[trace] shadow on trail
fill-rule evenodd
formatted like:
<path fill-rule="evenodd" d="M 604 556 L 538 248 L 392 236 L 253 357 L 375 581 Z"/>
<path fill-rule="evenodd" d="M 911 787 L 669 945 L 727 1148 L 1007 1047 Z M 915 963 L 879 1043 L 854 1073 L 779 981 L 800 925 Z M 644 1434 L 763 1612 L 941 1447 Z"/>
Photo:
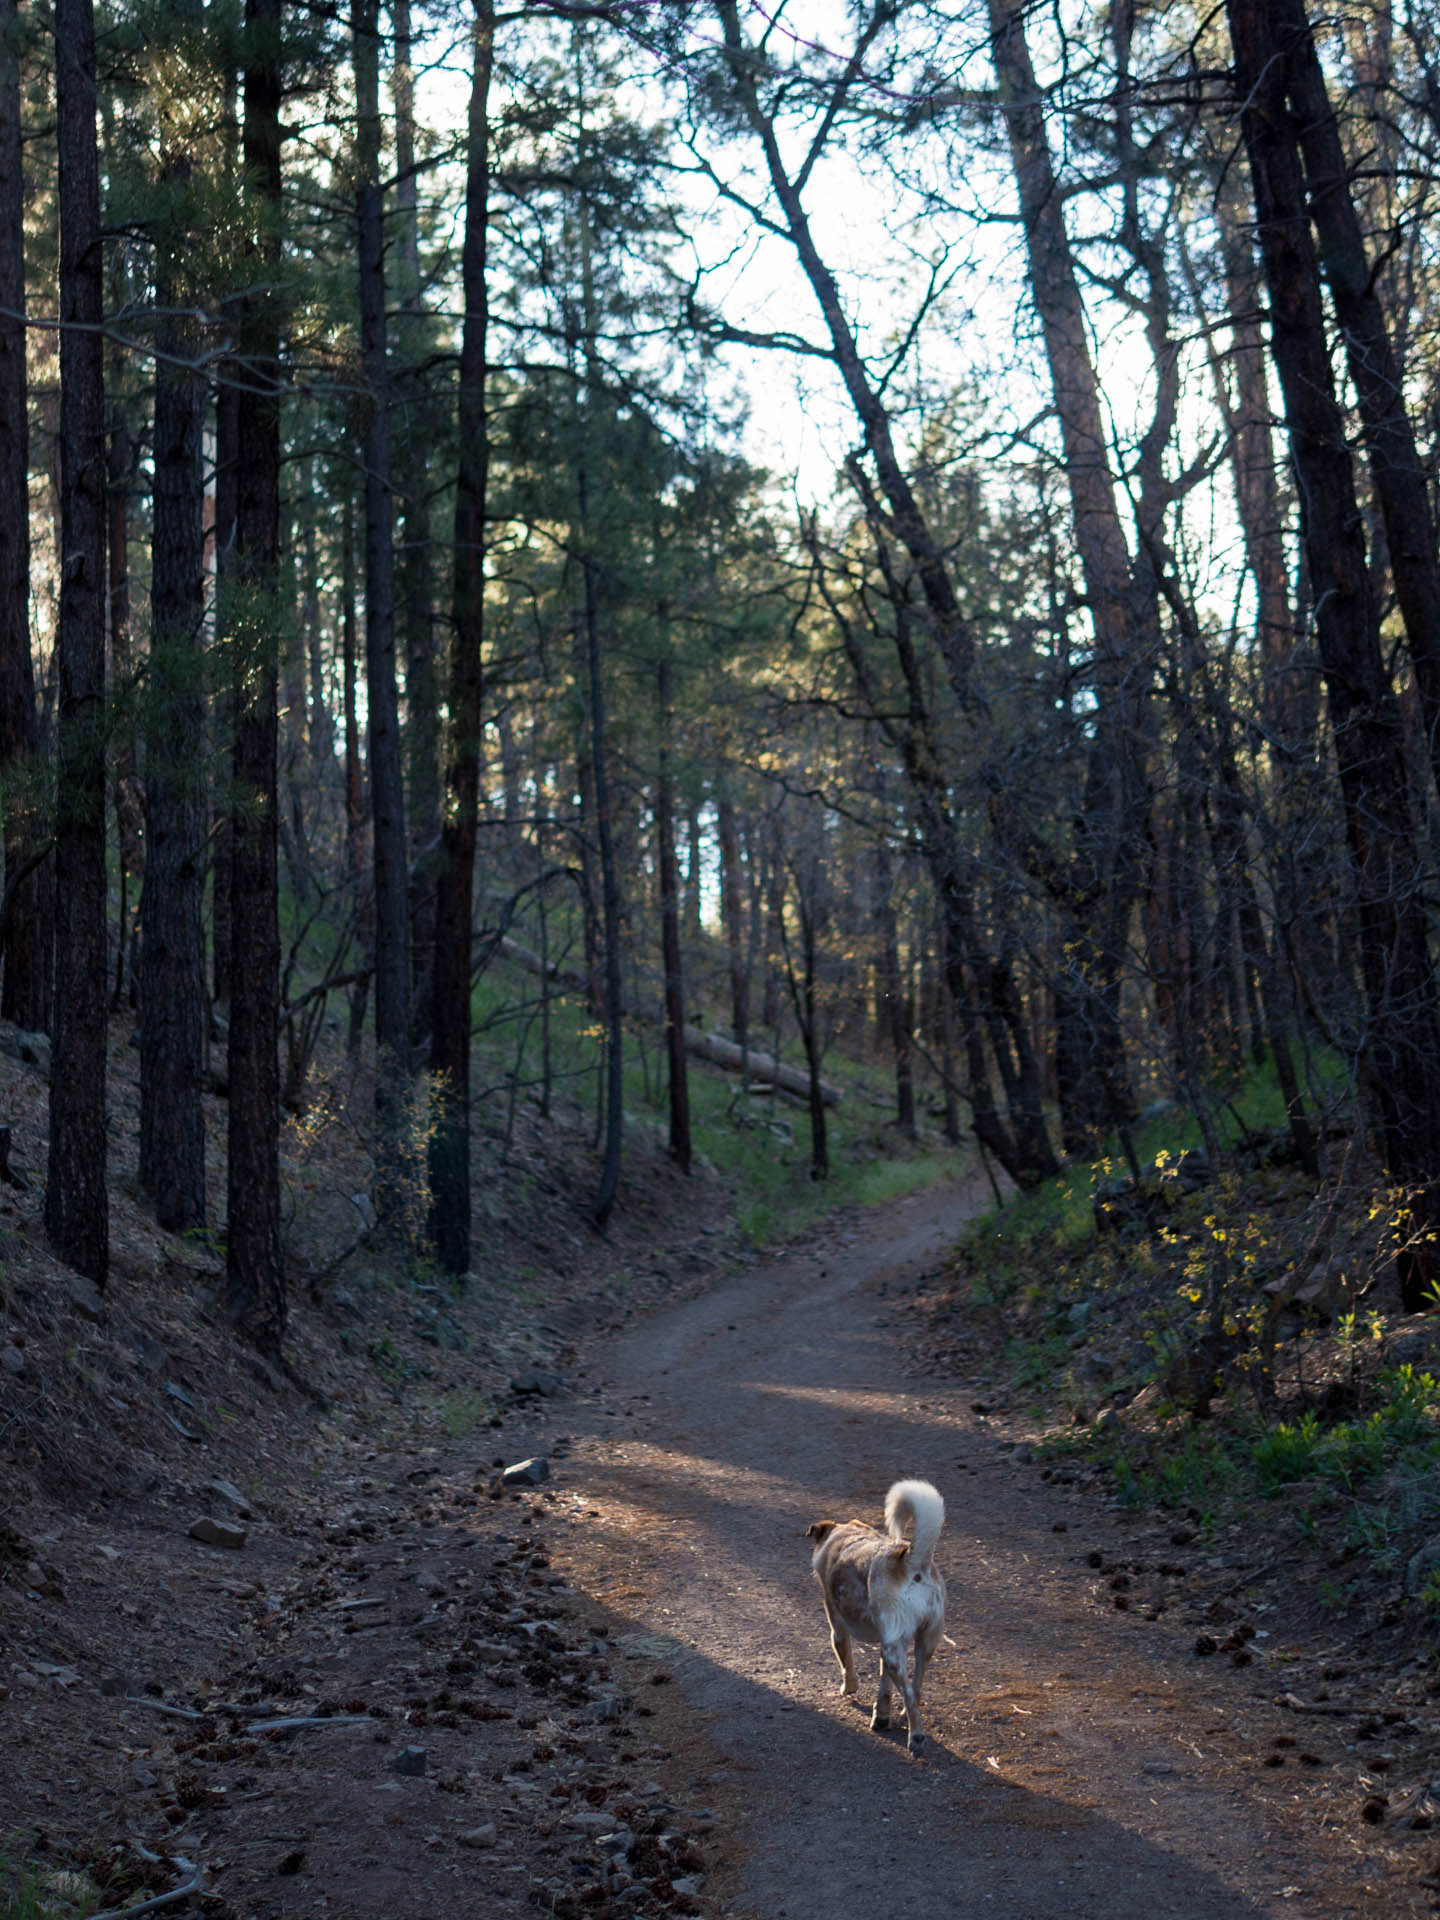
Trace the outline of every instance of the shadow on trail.
<path fill-rule="evenodd" d="M 651 1650 L 617 1657 L 613 1670 L 643 1711 L 656 1672 L 672 1676 L 704 1718 L 706 1736 L 729 1758 L 750 1813 L 739 1836 L 746 1862 L 733 1912 L 775 1920 L 870 1920 L 877 1912 L 930 1920 L 995 1912 L 1010 1920 L 1106 1920 L 1143 1902 L 1166 1920 L 1259 1920 L 1266 1910 L 1231 1889 L 1219 1876 L 1090 1809 L 1003 1779 L 934 1733 L 923 1757 L 907 1754 L 902 1733 L 872 1733 L 866 1723 L 869 1703 L 827 1712 L 793 1700 L 686 1643 L 683 1621 L 666 1620 L 673 1644 L 658 1639 L 650 1612 L 625 1613 L 592 1601 L 595 1618 L 620 1648 L 639 1639 Z M 818 1607 L 808 1657 L 818 1667 L 830 1658 Z"/>
<path fill-rule="evenodd" d="M 840 1256 L 812 1256 L 749 1274 L 639 1326 L 608 1348 L 598 1367 L 631 1409 L 648 1402 L 639 1431 L 574 1410 L 590 1437 L 568 1467 L 583 1504 L 571 1576 L 609 1616 L 620 1639 L 665 1635 L 673 1677 L 741 1778 L 738 1842 L 746 1861 L 736 1912 L 766 1920 L 974 1919 L 990 1911 L 1009 1920 L 1104 1920 L 1142 1904 L 1166 1920 L 1227 1920 L 1308 1909 L 1291 1886 L 1270 1813 L 1241 1775 L 1184 1751 L 1181 1724 L 1137 1708 L 1137 1681 L 1154 1681 L 1148 1658 L 1111 1622 L 1090 1620 L 1056 1579 L 1056 1547 L 994 1467 L 963 1476 L 958 1459 L 977 1460 L 988 1441 L 956 1423 L 954 1388 L 904 1377 L 905 1339 L 878 1322 L 874 1284 L 935 1256 L 922 1211 L 896 1216 L 906 1231 Z M 951 1580 L 950 1647 L 938 1656 L 925 1692 L 931 1746 L 920 1758 L 867 1727 L 868 1705 L 838 1704 L 838 1679 L 802 1531 L 816 1517 L 878 1519 L 887 1485 L 911 1473 L 934 1481 L 950 1509 L 940 1560 Z M 648 1675 L 638 1659 L 628 1687 L 644 1705 Z"/>

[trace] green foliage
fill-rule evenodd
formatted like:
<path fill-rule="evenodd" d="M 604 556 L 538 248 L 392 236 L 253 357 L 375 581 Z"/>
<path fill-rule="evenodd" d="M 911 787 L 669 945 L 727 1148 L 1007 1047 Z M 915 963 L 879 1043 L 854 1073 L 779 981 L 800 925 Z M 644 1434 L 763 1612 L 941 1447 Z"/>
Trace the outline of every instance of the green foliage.
<path fill-rule="evenodd" d="M 1382 1402 L 1364 1419 L 1324 1425 L 1313 1411 L 1258 1436 L 1249 1451 L 1259 1491 L 1269 1497 L 1299 1481 L 1315 1477 L 1352 1495 L 1360 1485 L 1390 1471 L 1427 1474 L 1440 1460 L 1440 1382 L 1405 1365 L 1381 1379 Z"/>
<path fill-rule="evenodd" d="M 365 1350 L 367 1357 L 390 1389 L 398 1397 L 402 1389 L 423 1376 L 423 1370 L 405 1355 L 387 1335 L 367 1343 Z"/>
<path fill-rule="evenodd" d="M 0 1920 L 80 1920 L 98 1910 L 102 1897 L 86 1875 L 57 1867 L 40 1867 L 24 1859 L 18 1849 L 0 1848 Z"/>
<path fill-rule="evenodd" d="M 858 1090 L 829 1115 L 831 1179 L 819 1185 L 811 1179 L 807 1128 L 803 1111 L 768 1100 L 740 1098 L 733 1076 L 692 1060 L 688 1078 L 694 1151 L 722 1178 L 739 1200 L 737 1223 L 756 1248 L 792 1237 L 840 1207 L 881 1205 L 944 1180 L 955 1172 L 958 1158 L 908 1143 L 876 1118 L 861 1090 L 872 1075 L 852 1061 L 844 1062 L 844 1078 Z M 536 979 L 505 962 L 496 962 L 477 981 L 472 1002 L 474 1028 L 489 1071 L 474 1101 L 482 1129 L 508 1154 L 522 1118 L 532 1117 L 546 1078 Z M 549 1009 L 550 1083 L 556 1100 L 589 1102 L 603 1059 L 604 1034 L 577 991 L 553 991 Z M 659 1029 L 627 1031 L 624 1074 L 627 1126 L 664 1142 L 664 1068 Z M 553 916 L 551 952 L 566 953 L 577 930 L 558 909 Z"/>
<path fill-rule="evenodd" d="M 492 1404 L 483 1393 L 473 1387 L 459 1387 L 444 1395 L 440 1404 L 440 1420 L 446 1435 L 453 1439 L 466 1439 L 488 1423 L 493 1410 Z"/>

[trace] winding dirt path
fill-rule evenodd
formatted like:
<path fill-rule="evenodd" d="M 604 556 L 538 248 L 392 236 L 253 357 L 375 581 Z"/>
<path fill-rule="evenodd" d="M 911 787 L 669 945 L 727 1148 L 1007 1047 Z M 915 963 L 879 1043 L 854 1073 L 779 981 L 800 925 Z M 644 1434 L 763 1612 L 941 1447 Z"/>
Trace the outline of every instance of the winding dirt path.
<path fill-rule="evenodd" d="M 1278 1678 L 1193 1659 L 1193 1627 L 1114 1610 L 1084 1568 L 1088 1549 L 1120 1554 L 1135 1520 L 1041 1483 L 1035 1470 L 1010 1464 L 962 1384 L 910 1378 L 887 1321 L 886 1291 L 921 1272 L 988 1197 L 980 1186 L 916 1197 L 860 1231 L 660 1314 L 590 1356 L 608 1399 L 574 1415 L 576 1444 L 564 1478 L 586 1518 L 560 1548 L 569 1574 L 673 1680 L 721 1758 L 709 1778 L 726 1807 L 730 1872 L 707 1884 L 705 1910 L 777 1920 L 1004 1914 L 1007 1920 L 1097 1920 L 1120 1913 L 1193 1920 L 1289 1915 L 1313 1920 L 1431 1914 L 1431 1897 L 1367 1845 L 1337 1753 L 1318 1771 L 1263 1765 L 1273 1735 L 1295 1726 L 1273 1703 Z M 886 1486 L 904 1473 L 930 1477 L 948 1498 L 942 1557 L 950 1587 L 949 1633 L 927 1687 L 930 1751 L 912 1760 L 899 1736 L 870 1733 L 864 1703 L 843 1702 L 801 1531 L 818 1515 L 877 1517 Z"/>

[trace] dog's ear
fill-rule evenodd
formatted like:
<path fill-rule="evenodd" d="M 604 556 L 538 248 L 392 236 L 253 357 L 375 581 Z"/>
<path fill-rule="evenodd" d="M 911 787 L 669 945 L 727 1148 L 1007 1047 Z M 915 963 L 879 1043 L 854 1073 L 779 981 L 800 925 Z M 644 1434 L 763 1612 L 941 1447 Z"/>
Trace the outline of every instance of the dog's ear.
<path fill-rule="evenodd" d="M 805 1537 L 821 1542 L 832 1532 L 839 1523 L 829 1520 L 813 1522 L 805 1531 Z"/>

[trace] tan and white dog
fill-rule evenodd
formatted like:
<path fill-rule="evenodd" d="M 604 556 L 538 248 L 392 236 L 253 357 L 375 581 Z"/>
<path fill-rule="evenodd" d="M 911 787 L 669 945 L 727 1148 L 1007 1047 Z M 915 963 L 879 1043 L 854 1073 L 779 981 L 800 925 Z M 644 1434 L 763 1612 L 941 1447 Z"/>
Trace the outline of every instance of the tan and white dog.
<path fill-rule="evenodd" d="M 941 1496 L 929 1482 L 911 1479 L 894 1483 L 886 1497 L 884 1534 L 862 1521 L 814 1523 L 806 1532 L 816 1543 L 811 1565 L 820 1584 L 834 1650 L 843 1672 L 842 1697 L 858 1692 L 851 1640 L 881 1649 L 881 1676 L 871 1720 L 872 1729 L 889 1727 L 892 1688 L 898 1687 L 905 1703 L 908 1748 L 914 1752 L 925 1745 L 919 1705 L 925 1667 L 942 1636 L 946 1585 L 933 1560 L 946 1512 Z M 907 1645 L 914 1640 L 913 1674 L 907 1662 Z"/>

